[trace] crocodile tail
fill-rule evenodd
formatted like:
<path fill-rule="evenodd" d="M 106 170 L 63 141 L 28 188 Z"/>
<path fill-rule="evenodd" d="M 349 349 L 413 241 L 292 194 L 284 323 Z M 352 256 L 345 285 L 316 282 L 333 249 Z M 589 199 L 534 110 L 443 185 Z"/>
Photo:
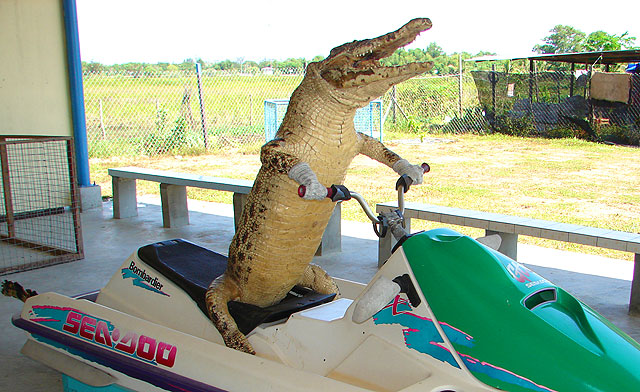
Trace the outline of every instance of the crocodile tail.
<path fill-rule="evenodd" d="M 34 296 L 39 294 L 35 290 L 29 289 L 25 289 L 23 286 L 16 282 L 4 280 L 1 287 L 2 287 L 1 291 L 4 296 L 13 297 L 18 299 L 24 302 L 30 297 Z"/>

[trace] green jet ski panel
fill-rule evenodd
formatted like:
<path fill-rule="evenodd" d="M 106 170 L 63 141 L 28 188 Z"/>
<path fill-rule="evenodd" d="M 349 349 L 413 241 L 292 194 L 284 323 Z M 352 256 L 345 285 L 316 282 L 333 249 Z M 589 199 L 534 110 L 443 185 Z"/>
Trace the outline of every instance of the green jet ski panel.
<path fill-rule="evenodd" d="M 450 229 L 437 229 L 412 235 L 401 244 L 422 292 L 439 323 L 450 327 L 442 329 L 462 361 L 475 377 L 489 386 L 515 392 L 545 391 L 578 392 L 598 391 L 617 392 L 640 390 L 640 345 L 596 312 L 560 288 L 504 255 Z"/>

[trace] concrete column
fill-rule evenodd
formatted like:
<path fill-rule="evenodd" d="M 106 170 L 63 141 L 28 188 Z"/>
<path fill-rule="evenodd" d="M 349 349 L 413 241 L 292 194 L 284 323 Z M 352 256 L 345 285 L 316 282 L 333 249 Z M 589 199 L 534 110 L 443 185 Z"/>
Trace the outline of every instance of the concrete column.
<path fill-rule="evenodd" d="M 80 199 L 80 211 L 83 212 L 91 209 L 98 208 L 102 208 L 102 204 L 101 189 L 99 185 L 89 186 L 79 187 Z"/>
<path fill-rule="evenodd" d="M 113 218 L 118 219 L 137 216 L 136 181 L 135 179 L 112 177 L 113 201 Z"/>
<path fill-rule="evenodd" d="M 634 257 L 634 268 L 633 279 L 631 285 L 631 291 L 629 307 L 629 314 L 633 315 L 640 316 L 640 254 L 636 253 Z"/>
<path fill-rule="evenodd" d="M 233 199 L 234 221 L 234 227 L 235 231 L 237 231 L 241 215 L 248 198 L 248 194 L 237 193 L 233 192 Z"/>
<path fill-rule="evenodd" d="M 518 236 L 517 234 L 509 233 L 498 232 L 490 230 L 486 230 L 486 236 L 497 234 L 501 237 L 501 244 L 498 250 L 499 252 L 512 259 L 517 261 L 517 248 Z"/>
<path fill-rule="evenodd" d="M 179 227 L 184 226 L 189 224 L 189 219 L 187 203 L 187 199 L 186 186 L 174 185 L 161 183 L 160 186 L 161 204 L 163 221 L 163 227 L 168 228 Z"/>
<path fill-rule="evenodd" d="M 316 255 L 319 256 L 341 251 L 341 202 L 336 204 L 331 217 L 323 234 L 321 243 L 316 251 Z"/>

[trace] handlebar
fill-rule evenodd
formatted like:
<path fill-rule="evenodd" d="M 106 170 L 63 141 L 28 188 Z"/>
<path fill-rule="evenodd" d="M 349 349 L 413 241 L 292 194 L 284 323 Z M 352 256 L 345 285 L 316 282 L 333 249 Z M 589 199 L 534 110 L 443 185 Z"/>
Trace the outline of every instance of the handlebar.
<path fill-rule="evenodd" d="M 333 185 L 327 188 L 327 197 L 335 202 L 356 199 L 365 213 L 374 225 L 374 230 L 378 236 L 384 236 L 386 232 L 386 223 L 383 223 L 383 218 L 374 214 L 367 203 L 361 195 L 348 189 L 343 185 Z M 396 189 L 398 192 L 398 213 L 402 220 L 402 228 L 404 225 L 404 195 L 413 183 L 413 179 L 404 173 L 396 182 Z M 299 197 L 304 197 L 306 193 L 306 187 L 303 185 L 299 185 L 298 192 Z M 426 163 L 422 163 L 421 166 L 423 173 L 428 173 L 431 167 Z"/>
<path fill-rule="evenodd" d="M 351 191 L 347 189 L 344 185 L 333 185 L 327 188 L 327 196 L 325 196 L 335 202 L 340 201 L 347 201 L 353 199 L 357 200 L 360 205 L 365 213 L 374 224 L 379 223 L 378 217 L 374 214 L 367 203 L 361 195 L 356 192 Z M 306 188 L 304 185 L 300 185 L 298 189 L 298 195 L 303 198 L 306 192 Z"/>
<path fill-rule="evenodd" d="M 333 185 L 327 188 L 327 197 L 333 201 L 346 201 L 351 199 L 350 194 L 352 193 L 343 185 Z M 400 176 L 396 183 L 396 189 L 399 190 L 402 188 L 402 192 L 405 193 L 409 190 L 410 186 L 413 184 L 413 180 L 408 175 L 404 174 Z M 306 193 L 306 186 L 300 185 L 298 189 L 298 193 L 299 197 L 304 197 Z M 422 163 L 421 168 L 423 169 L 423 173 L 428 173 L 430 170 L 430 166 L 426 163 Z"/>
<path fill-rule="evenodd" d="M 413 182 L 412 178 L 405 174 L 404 174 L 396 181 L 396 189 L 398 192 L 398 209 L 401 216 L 404 216 L 404 195 L 409 189 Z M 423 174 L 430 171 L 430 166 L 426 163 L 422 163 L 421 167 L 423 171 Z M 404 228 L 404 222 L 403 225 Z"/>

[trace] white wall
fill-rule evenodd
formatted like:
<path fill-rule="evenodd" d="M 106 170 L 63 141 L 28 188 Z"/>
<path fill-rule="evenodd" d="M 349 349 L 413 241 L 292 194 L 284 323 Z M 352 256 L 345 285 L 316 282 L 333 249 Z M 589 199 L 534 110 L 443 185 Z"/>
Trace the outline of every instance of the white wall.
<path fill-rule="evenodd" d="M 0 0 L 0 135 L 26 135 L 69 136 L 73 134 L 67 67 L 65 33 L 61 0 Z"/>

